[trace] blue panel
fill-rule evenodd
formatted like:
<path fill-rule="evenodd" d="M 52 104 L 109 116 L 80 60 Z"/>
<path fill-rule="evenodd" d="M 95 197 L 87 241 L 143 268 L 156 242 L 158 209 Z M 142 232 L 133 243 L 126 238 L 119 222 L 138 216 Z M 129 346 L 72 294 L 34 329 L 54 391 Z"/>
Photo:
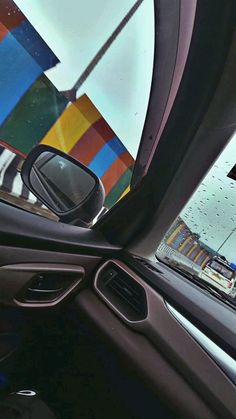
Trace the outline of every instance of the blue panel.
<path fill-rule="evenodd" d="M 126 151 L 125 147 L 122 144 L 118 138 L 114 138 L 105 144 L 96 155 L 90 163 L 88 167 L 98 176 L 101 178 L 111 165 L 122 153 Z"/>
<path fill-rule="evenodd" d="M 44 71 L 56 65 L 59 61 L 58 59 L 42 38 L 30 23 L 28 20 L 22 22 L 19 26 L 11 30 L 11 33 L 17 40 L 27 51 L 42 68 Z"/>
<path fill-rule="evenodd" d="M 42 68 L 38 64 L 16 40 L 10 33 L 4 38 L 0 44 L 0 127 L 22 96 L 39 76 L 42 72 Z"/>
<path fill-rule="evenodd" d="M 127 151 L 123 144 L 121 142 L 118 138 L 115 138 L 111 140 L 106 144 L 109 144 L 110 147 L 117 155 L 118 156 L 123 153 Z"/>

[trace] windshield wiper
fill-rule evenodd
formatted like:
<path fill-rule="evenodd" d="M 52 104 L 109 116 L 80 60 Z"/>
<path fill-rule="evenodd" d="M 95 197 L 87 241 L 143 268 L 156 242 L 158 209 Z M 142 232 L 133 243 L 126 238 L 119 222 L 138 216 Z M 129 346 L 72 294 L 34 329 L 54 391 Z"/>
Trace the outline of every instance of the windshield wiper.
<path fill-rule="evenodd" d="M 195 275 L 191 273 L 185 269 L 178 266 L 173 266 L 164 261 L 160 259 L 156 256 L 156 258 L 159 262 L 163 263 L 175 271 L 181 274 L 188 279 L 199 286 L 203 289 L 208 291 L 211 294 L 217 297 L 230 306 L 234 308 L 235 308 L 236 304 L 236 303 L 233 298 L 227 295 L 222 291 L 213 286 L 205 282 L 196 275 Z"/>

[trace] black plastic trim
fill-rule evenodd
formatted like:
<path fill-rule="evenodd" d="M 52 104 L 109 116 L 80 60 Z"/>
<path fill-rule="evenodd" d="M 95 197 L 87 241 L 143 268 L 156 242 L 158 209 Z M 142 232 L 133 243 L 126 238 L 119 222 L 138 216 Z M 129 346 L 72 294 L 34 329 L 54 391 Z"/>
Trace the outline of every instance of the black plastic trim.
<path fill-rule="evenodd" d="M 102 234 L 91 229 L 59 223 L 25 211 L 14 207 L 9 204 L 0 203 L 0 245 L 19 247 L 27 247 L 37 249 L 68 252 L 75 251 L 82 253 L 99 255 L 112 254 L 112 255 L 122 249 L 118 246 L 112 245 L 103 238 Z"/>

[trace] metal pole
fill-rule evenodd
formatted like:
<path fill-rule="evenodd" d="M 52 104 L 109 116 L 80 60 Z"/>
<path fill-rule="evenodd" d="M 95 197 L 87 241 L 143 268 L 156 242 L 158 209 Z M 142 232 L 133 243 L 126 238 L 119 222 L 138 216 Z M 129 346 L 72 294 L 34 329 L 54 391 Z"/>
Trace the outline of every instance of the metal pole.
<path fill-rule="evenodd" d="M 217 250 L 218 253 L 219 251 L 231 236 L 236 230 L 236 226 L 229 234 L 223 242 L 219 247 Z"/>
<path fill-rule="evenodd" d="M 94 57 L 80 76 L 74 85 L 71 90 L 59 92 L 65 95 L 69 101 L 75 102 L 76 98 L 76 94 L 79 89 L 93 71 L 104 55 L 106 53 L 117 37 L 122 31 L 135 13 L 143 2 L 145 0 L 137 0 L 118 25 Z"/>

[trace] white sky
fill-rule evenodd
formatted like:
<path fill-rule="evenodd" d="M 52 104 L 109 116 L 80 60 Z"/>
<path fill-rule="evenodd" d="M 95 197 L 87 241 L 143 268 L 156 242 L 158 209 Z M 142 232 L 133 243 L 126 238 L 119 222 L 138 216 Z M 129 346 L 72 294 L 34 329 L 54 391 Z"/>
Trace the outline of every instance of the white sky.
<path fill-rule="evenodd" d="M 153 0 L 145 0 L 130 21 L 81 88 L 77 95 L 87 94 L 103 115 L 112 128 L 134 157 L 136 156 L 145 118 L 151 83 L 153 63 L 154 37 L 154 21 Z M 135 2 L 135 0 L 122 0 L 116 1 L 104 0 L 15 0 L 16 3 L 57 56 L 61 62 L 54 68 L 45 73 L 60 91 L 70 89 L 91 60 Z"/>

